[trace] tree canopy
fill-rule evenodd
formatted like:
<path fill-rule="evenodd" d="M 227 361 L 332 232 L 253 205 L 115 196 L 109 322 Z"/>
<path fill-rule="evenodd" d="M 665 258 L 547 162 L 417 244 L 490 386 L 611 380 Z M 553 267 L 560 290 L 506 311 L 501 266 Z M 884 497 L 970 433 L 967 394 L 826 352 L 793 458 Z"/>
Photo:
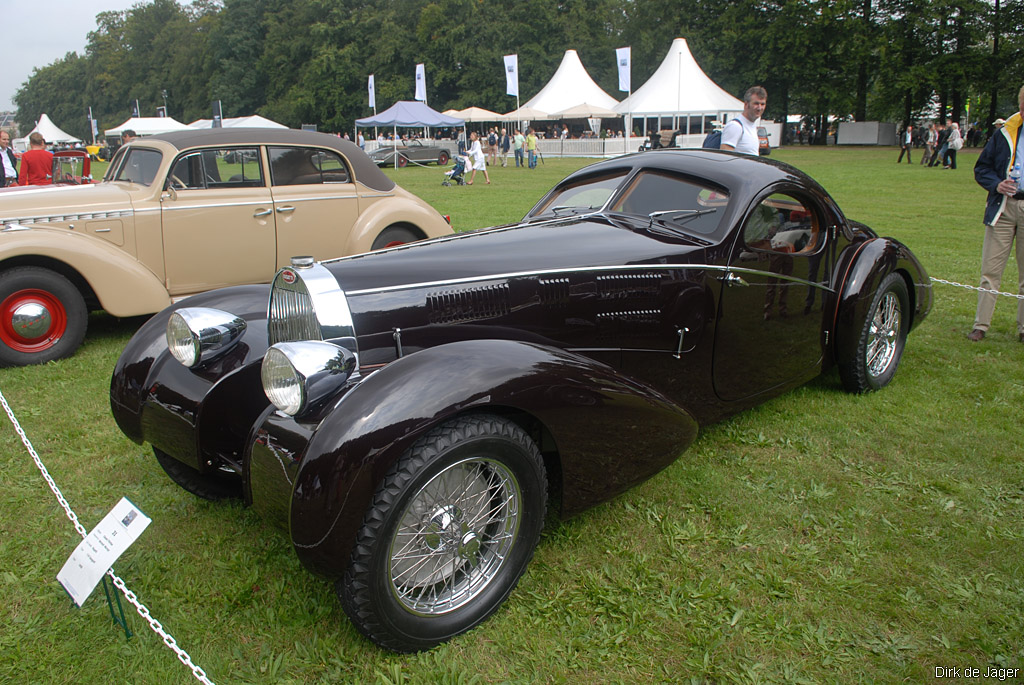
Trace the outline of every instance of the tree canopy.
<path fill-rule="evenodd" d="M 520 92 L 528 99 L 549 80 L 567 48 L 574 48 L 599 86 L 619 98 L 614 48 L 632 46 L 632 81 L 638 87 L 654 72 L 675 37 L 686 37 L 697 62 L 719 85 L 738 96 L 750 85 L 763 84 L 769 91 L 767 117 L 779 120 L 798 112 L 822 122 L 830 115 L 907 123 L 926 115 L 983 123 L 1016 111 L 1024 56 L 1024 0 L 523 0 L 512 5 L 478 0 L 204 0 L 149 0 L 124 11 L 99 13 L 83 54 L 73 53 L 36 70 L 15 96 L 19 121 L 31 122 L 44 111 L 70 133 L 87 138 L 89 106 L 103 129 L 119 124 L 130 114 L 130 103 L 138 99 L 143 116 L 167 102 L 168 113 L 183 122 L 209 116 L 212 101 L 221 100 L 225 117 L 258 113 L 293 127 L 312 123 L 327 131 L 351 130 L 355 119 L 368 115 L 366 77 L 374 73 L 378 106 L 413 97 L 415 63 L 426 64 L 428 103 L 437 110 L 477 106 L 509 112 L 516 104 L 505 92 L 502 55 L 519 54 Z"/>

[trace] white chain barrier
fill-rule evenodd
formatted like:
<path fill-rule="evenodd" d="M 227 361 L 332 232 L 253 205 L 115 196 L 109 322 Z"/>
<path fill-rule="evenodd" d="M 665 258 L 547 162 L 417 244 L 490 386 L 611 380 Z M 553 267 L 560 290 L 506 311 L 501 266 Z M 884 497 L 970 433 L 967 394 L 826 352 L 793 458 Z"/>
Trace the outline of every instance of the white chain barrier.
<path fill-rule="evenodd" d="M 159 621 L 152 617 L 148 609 L 114 572 L 112 568 L 105 571 L 113 584 L 136 609 L 139 615 L 148 622 L 152 630 L 161 637 L 166 646 L 174 651 L 180 661 L 191 670 L 195 678 L 206 685 L 214 685 L 203 669 L 194 663 L 188 653 L 179 647 L 174 637 L 165 631 Z M 1 390 L 0 392 L 0 402 L 19 437 L 48 485 L 78 533 L 85 539 L 88 533 L 48 472 L 13 412 Z"/>
<path fill-rule="evenodd" d="M 1024 295 L 1002 292 L 997 290 L 989 289 L 963 284 L 956 282 L 933 277 L 929 278 L 933 282 L 940 283 L 970 290 L 989 293 L 999 296 L 1003 296 L 1021 300 L 1024 300 Z"/>

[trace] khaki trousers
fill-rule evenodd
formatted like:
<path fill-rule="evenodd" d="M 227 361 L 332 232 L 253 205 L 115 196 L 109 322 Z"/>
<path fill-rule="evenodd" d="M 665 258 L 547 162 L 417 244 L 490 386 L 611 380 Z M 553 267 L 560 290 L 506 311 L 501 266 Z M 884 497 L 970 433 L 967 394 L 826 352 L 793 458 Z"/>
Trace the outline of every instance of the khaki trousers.
<path fill-rule="evenodd" d="M 981 278 L 980 287 L 997 291 L 1012 248 L 1016 239 L 1016 257 L 1018 272 L 1018 282 L 1017 295 L 1024 295 L 1024 200 L 1015 200 L 1007 198 L 1004 211 L 993 226 L 986 226 L 983 245 Z M 987 331 L 991 322 L 997 298 L 995 294 L 979 292 L 976 316 L 974 328 Z M 1024 300 L 1018 300 L 1017 313 L 1017 334 L 1024 334 Z"/>

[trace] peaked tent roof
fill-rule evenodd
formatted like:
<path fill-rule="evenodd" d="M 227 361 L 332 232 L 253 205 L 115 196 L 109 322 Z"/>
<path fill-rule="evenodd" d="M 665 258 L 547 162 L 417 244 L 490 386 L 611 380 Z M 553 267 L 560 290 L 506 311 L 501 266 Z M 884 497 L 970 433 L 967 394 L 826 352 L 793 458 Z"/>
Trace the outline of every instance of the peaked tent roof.
<path fill-rule="evenodd" d="M 635 116 L 656 115 L 680 113 L 701 113 L 738 112 L 743 110 L 743 102 L 722 89 L 704 73 L 693 57 L 684 38 L 675 38 L 668 53 L 658 68 L 646 83 L 613 108 L 621 114 L 630 113 Z"/>
<path fill-rule="evenodd" d="M 504 120 L 511 121 L 530 121 L 549 120 L 553 118 L 549 113 L 525 105 L 504 115 Z"/>
<path fill-rule="evenodd" d="M 266 118 L 259 115 L 249 115 L 251 116 L 228 118 L 222 120 L 222 128 L 275 128 L 284 129 L 288 127 Z M 195 129 L 201 129 L 212 128 L 212 119 L 199 119 L 188 124 L 188 128 Z"/>
<path fill-rule="evenodd" d="M 448 116 L 434 110 L 424 103 L 417 101 L 398 101 L 388 109 L 374 116 L 356 120 L 356 126 L 362 127 L 377 126 L 425 126 L 429 127 L 452 126 L 461 126 L 465 123 L 463 119 Z"/>
<path fill-rule="evenodd" d="M 618 113 L 608 108 L 599 106 L 585 102 L 569 108 L 552 114 L 553 118 L 571 119 L 572 118 L 618 118 L 622 116 Z"/>
<path fill-rule="evenodd" d="M 482 122 L 499 122 L 504 120 L 504 115 L 479 107 L 474 106 L 455 111 L 451 116 L 464 119 L 467 123 Z"/>
<path fill-rule="evenodd" d="M 183 130 L 187 130 L 188 126 L 170 117 L 133 117 L 114 128 L 104 130 L 106 136 L 119 136 L 123 130 L 129 129 L 133 130 L 140 136 L 157 134 Z"/>
<path fill-rule="evenodd" d="M 566 51 L 558 68 L 547 84 L 534 96 L 523 104 L 522 108 L 531 108 L 548 113 L 557 112 L 585 103 L 613 109 L 618 101 L 601 89 L 590 77 L 575 50 L 570 49 Z"/>
<path fill-rule="evenodd" d="M 42 113 L 36 125 L 30 133 L 39 132 L 48 144 L 52 143 L 83 142 L 78 138 L 73 136 L 65 132 L 55 125 L 46 113 Z"/>

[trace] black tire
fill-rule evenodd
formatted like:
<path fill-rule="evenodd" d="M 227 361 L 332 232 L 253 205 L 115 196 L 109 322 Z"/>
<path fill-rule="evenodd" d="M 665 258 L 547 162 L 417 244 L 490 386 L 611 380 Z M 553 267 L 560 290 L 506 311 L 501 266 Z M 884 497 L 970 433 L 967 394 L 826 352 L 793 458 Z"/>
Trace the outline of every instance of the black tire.
<path fill-rule="evenodd" d="M 216 501 L 228 499 L 237 499 L 242 497 L 241 481 L 237 474 L 220 471 L 208 474 L 204 474 L 170 456 L 154 447 L 153 451 L 160 466 L 171 479 L 182 488 L 192 494 L 205 500 Z"/>
<path fill-rule="evenodd" d="M 888 384 L 894 377 L 904 349 L 910 323 L 909 297 L 906 282 L 899 274 L 891 273 L 883 279 L 876 292 L 858 334 L 858 340 L 853 359 L 839 360 L 839 372 L 845 389 L 852 393 L 862 393 L 877 390 Z"/>
<path fill-rule="evenodd" d="M 409 159 L 404 155 L 399 155 L 398 157 L 397 166 L 400 168 L 406 168 L 409 163 Z"/>
<path fill-rule="evenodd" d="M 416 233 L 413 229 L 403 226 L 389 226 L 382 231 L 374 240 L 370 250 L 378 250 L 420 240 L 422 236 Z"/>
<path fill-rule="evenodd" d="M 450 158 L 448 152 L 443 150 L 439 152 L 437 163 L 439 166 L 443 166 L 447 164 Z"/>
<path fill-rule="evenodd" d="M 366 515 L 344 577 L 336 584 L 342 606 L 359 631 L 380 646 L 399 652 L 415 652 L 433 647 L 480 624 L 498 609 L 514 588 L 533 555 L 546 514 L 547 482 L 541 455 L 530 437 L 513 422 L 489 414 L 453 420 L 434 429 L 417 441 L 385 476 Z"/>
<path fill-rule="evenodd" d="M 16 267 L 0 273 L 0 366 L 22 366 L 42 363 L 71 356 L 83 342 L 88 323 L 88 313 L 83 296 L 71 282 L 59 273 L 41 267 Z"/>

